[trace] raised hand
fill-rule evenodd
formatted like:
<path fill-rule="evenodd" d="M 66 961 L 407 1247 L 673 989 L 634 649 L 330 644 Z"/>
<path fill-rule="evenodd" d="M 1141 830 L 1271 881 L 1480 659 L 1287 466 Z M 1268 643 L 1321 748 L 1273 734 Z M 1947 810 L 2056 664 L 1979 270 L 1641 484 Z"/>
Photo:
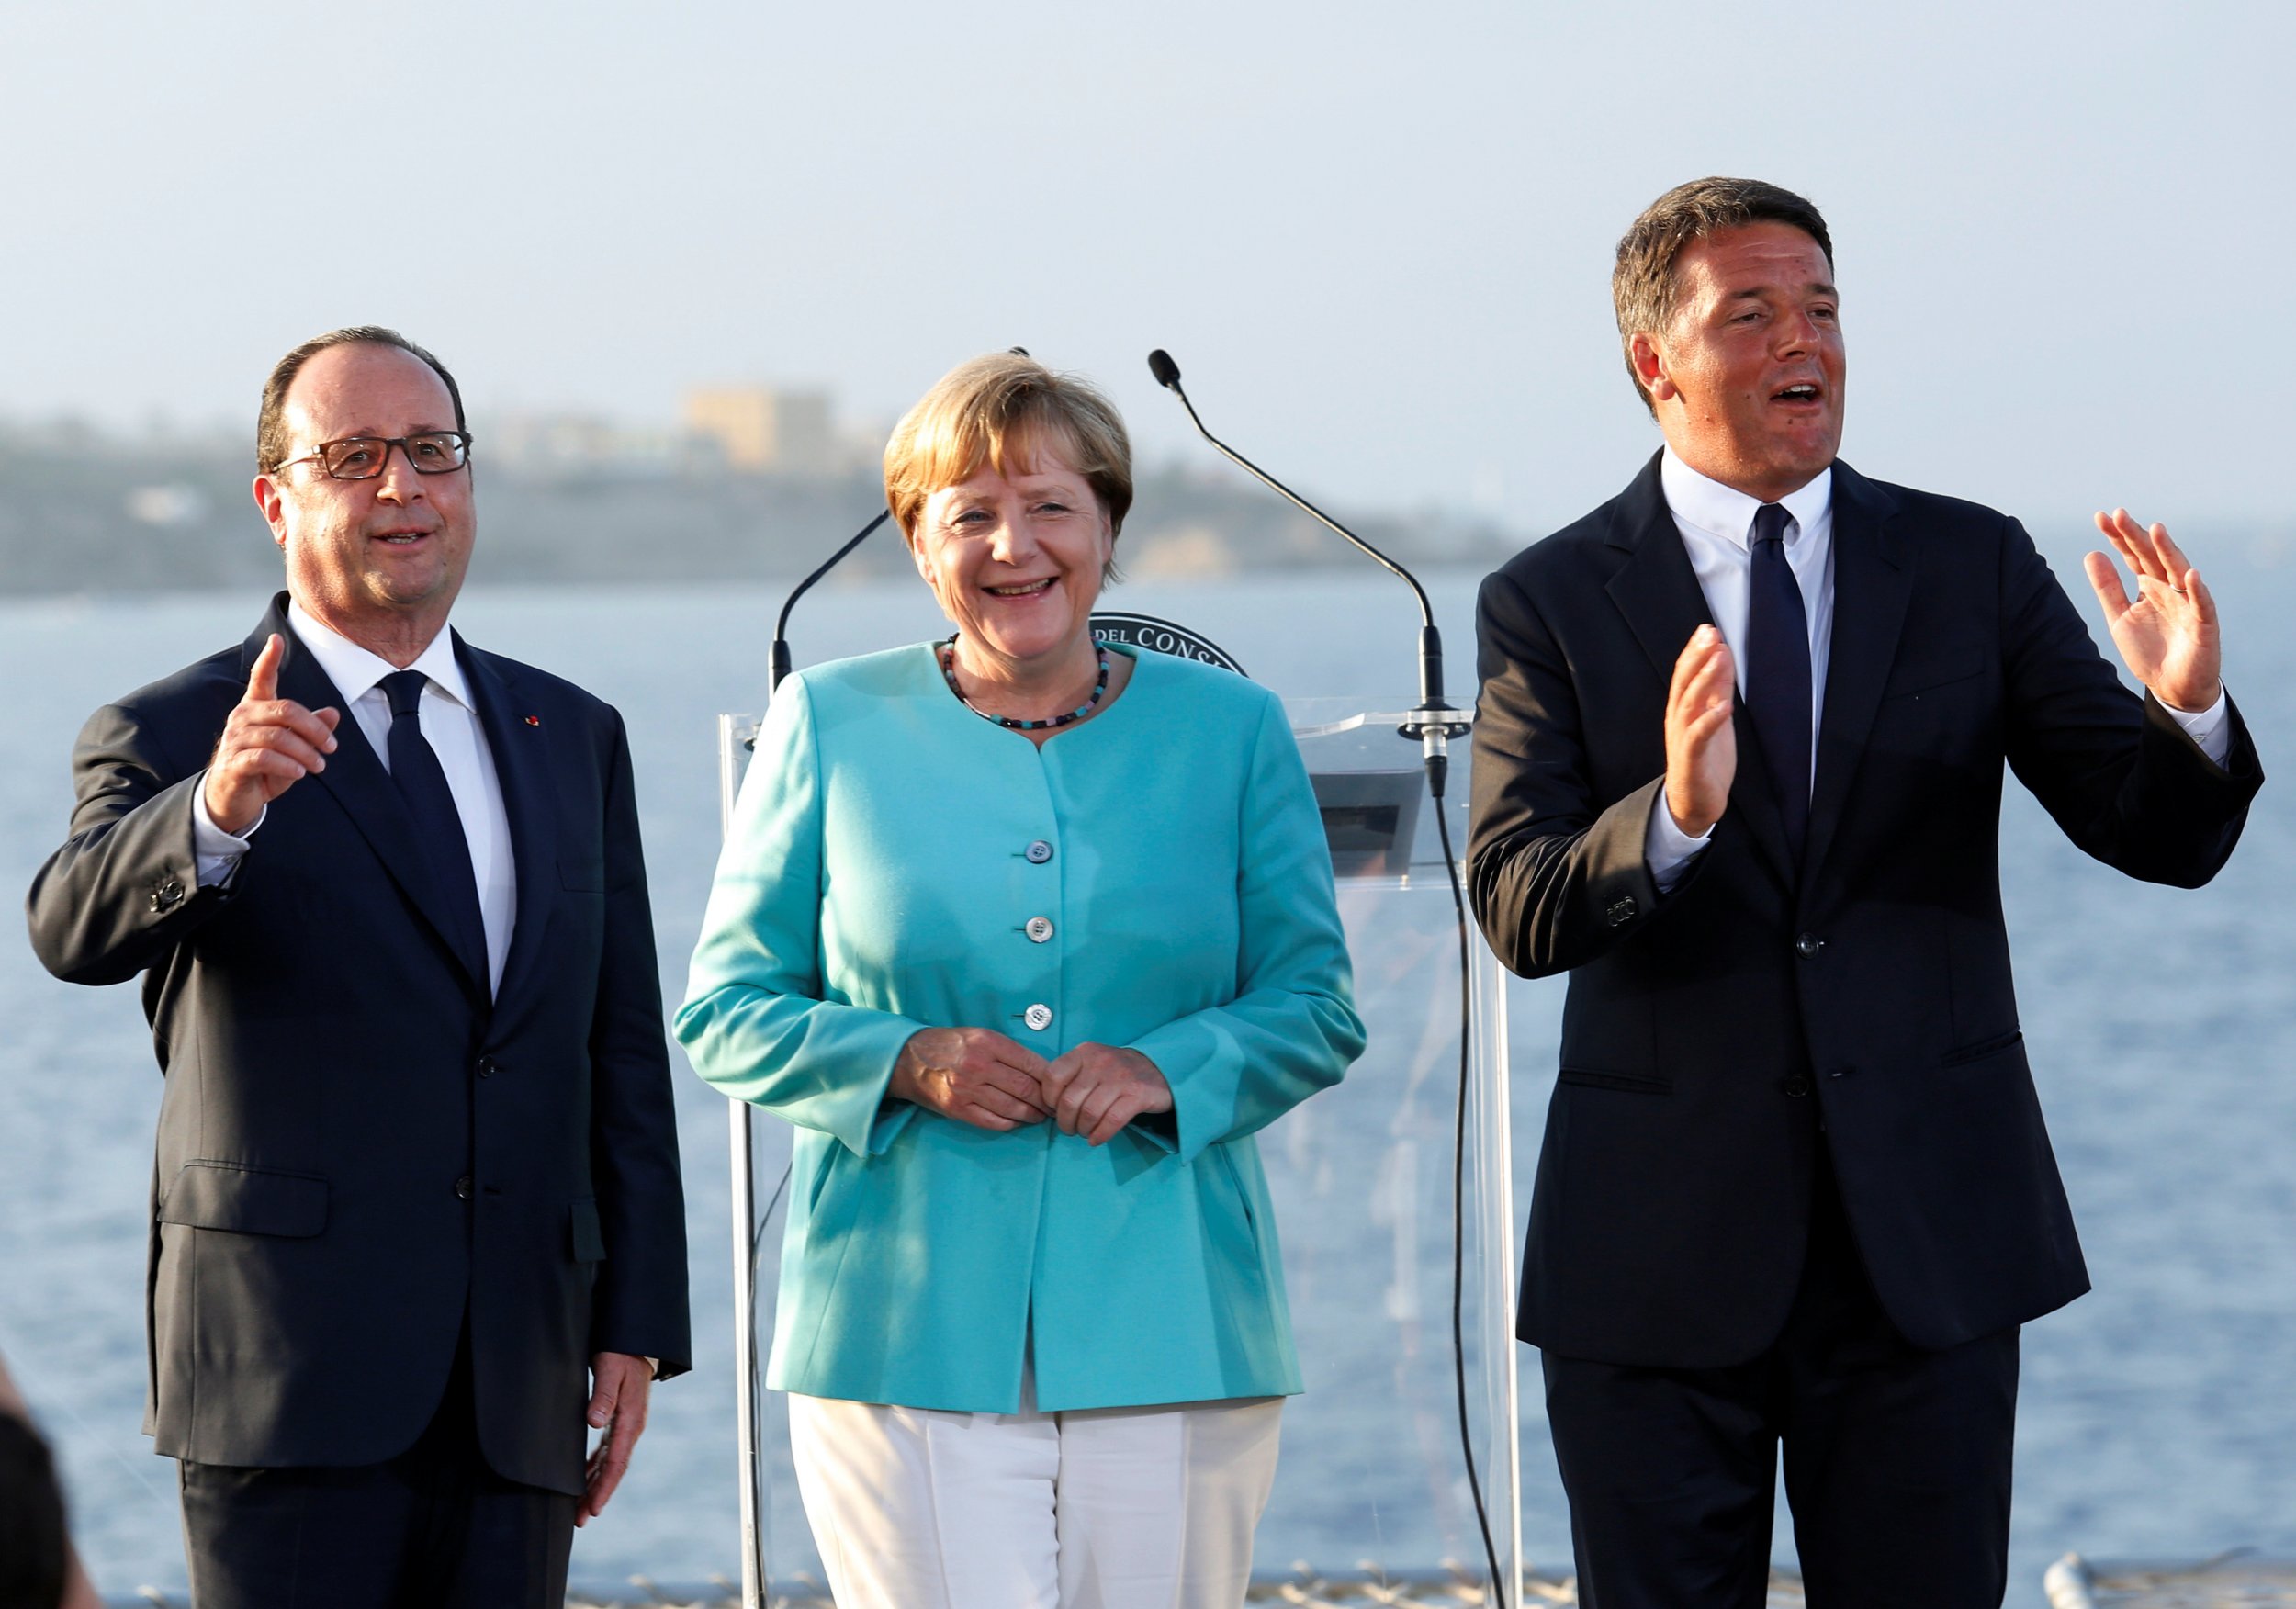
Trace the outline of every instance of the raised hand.
<path fill-rule="evenodd" d="M 1048 1065 L 1041 1056 L 995 1030 L 974 1028 L 925 1029 L 911 1036 L 897 1058 L 887 1094 L 974 1126 L 999 1132 L 1042 1120 L 1050 1114 L 1050 1103 L 1040 1084 Z"/>
<path fill-rule="evenodd" d="M 332 706 L 314 712 L 277 696 L 277 672 L 285 650 L 282 636 L 273 634 L 254 663 L 245 694 L 231 714 L 210 761 L 203 788 L 208 816 L 222 831 L 239 837 L 259 819 L 265 805 L 308 774 L 325 769 L 325 757 L 338 747 L 333 735 L 342 713 Z"/>
<path fill-rule="evenodd" d="M 1690 838 L 1702 838 L 1724 814 L 1735 773 L 1736 757 L 1734 724 L 1735 669 L 1730 651 L 1716 627 L 1704 624 L 1694 632 L 1673 668 L 1664 718 L 1667 767 L 1665 785 L 1667 807 L 1675 826 Z"/>
<path fill-rule="evenodd" d="M 1135 1050 L 1086 1042 L 1052 1061 L 1041 1084 L 1052 1102 L 1054 1120 L 1063 1132 L 1085 1137 L 1094 1146 L 1104 1144 L 1137 1115 L 1171 1111 L 1174 1103 L 1168 1084 L 1151 1058 Z"/>
<path fill-rule="evenodd" d="M 2088 553 L 2083 562 L 2116 646 L 2132 673 L 2165 705 L 2190 714 L 2212 708 L 2221 694 L 2221 645 L 2216 607 L 2203 581 L 2161 523 L 2143 527 L 2123 509 L 2094 515 L 2096 524 L 2136 578 L 2136 595 L 2131 599 L 2112 561 L 2100 552 Z"/>

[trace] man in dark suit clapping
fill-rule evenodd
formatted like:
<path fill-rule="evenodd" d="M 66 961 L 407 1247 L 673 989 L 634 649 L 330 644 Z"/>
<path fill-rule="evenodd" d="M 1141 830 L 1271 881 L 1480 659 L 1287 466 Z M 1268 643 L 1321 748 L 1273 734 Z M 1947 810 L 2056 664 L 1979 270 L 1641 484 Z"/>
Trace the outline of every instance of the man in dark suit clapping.
<path fill-rule="evenodd" d="M 28 902 L 34 947 L 57 976 L 98 985 L 140 975 L 164 1080 L 152 1197 L 149 1430 L 180 1466 L 193 1597 L 201 1609 L 560 1605 L 573 1527 L 605 1507 L 644 1423 L 650 1380 L 684 1369 L 689 1353 L 682 1206 L 657 967 L 626 738 L 615 712 L 567 681 L 472 647 L 446 628 L 476 536 L 472 474 L 459 392 L 438 360 L 388 330 L 361 326 L 306 342 L 277 365 L 264 393 L 254 496 L 284 556 L 287 586 L 247 640 L 97 711 L 76 747 L 72 836 L 38 873 Z"/>
<path fill-rule="evenodd" d="M 1809 1600 L 1821 1609 L 1998 1604 L 2004 1594 L 2019 1325 L 2082 1294 L 2088 1279 L 2025 1060 L 1998 895 L 1998 816 L 2006 767 L 2087 853 L 2144 880 L 2197 886 L 2229 856 L 2262 774 L 2244 726 L 2222 691 L 2215 604 L 2168 533 L 2117 512 L 2098 522 L 2136 582 L 2133 598 L 2110 558 L 2092 553 L 2088 575 L 2143 700 L 2125 692 L 2021 527 L 1991 510 L 1865 478 L 1838 459 L 1846 362 L 1828 230 L 1813 206 L 1775 186 L 1717 178 L 1679 186 L 1648 208 L 1620 245 L 1613 287 L 1628 367 L 1666 444 L 1621 496 L 1512 560 L 1483 587 L 1469 874 L 1480 925 L 1502 960 L 1525 976 L 1570 972 L 1559 1073 L 1533 1199 L 1518 1333 L 1542 1349 L 1549 1413 L 1588 1609 L 1755 1609 L 1763 1602 L 1779 1445 Z"/>

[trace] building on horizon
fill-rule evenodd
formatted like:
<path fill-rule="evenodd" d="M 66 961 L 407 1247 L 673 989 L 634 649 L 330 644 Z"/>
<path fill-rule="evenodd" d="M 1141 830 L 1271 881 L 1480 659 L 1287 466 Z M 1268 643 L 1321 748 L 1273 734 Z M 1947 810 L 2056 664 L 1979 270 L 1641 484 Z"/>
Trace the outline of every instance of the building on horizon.
<path fill-rule="evenodd" d="M 681 422 L 688 435 L 712 446 L 726 467 L 741 472 L 805 476 L 836 474 L 846 468 L 849 456 L 833 430 L 830 397 L 824 391 L 779 389 L 759 385 L 697 388 L 686 392 Z"/>

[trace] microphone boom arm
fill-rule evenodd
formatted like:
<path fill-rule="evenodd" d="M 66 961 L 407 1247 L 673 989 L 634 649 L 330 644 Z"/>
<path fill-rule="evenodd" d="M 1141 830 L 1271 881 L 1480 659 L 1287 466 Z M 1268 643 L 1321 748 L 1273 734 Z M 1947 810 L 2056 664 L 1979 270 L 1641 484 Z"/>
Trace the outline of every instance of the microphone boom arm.
<path fill-rule="evenodd" d="M 1423 615 L 1423 626 L 1434 626 L 1431 605 L 1419 581 L 1398 563 L 1215 436 L 1205 425 L 1176 379 L 1170 385 L 1199 432 L 1218 452 L 1323 525 L 1338 534 L 1412 588 Z"/>
<path fill-rule="evenodd" d="M 791 652 L 786 637 L 786 629 L 793 606 L 806 592 L 890 517 L 888 509 L 881 512 L 794 588 L 785 601 L 778 617 L 771 650 L 769 692 L 775 691 L 791 669 Z"/>
<path fill-rule="evenodd" d="M 1421 610 L 1419 707 L 1409 713 L 1398 730 L 1402 737 L 1423 742 L 1434 793 L 1441 798 L 1448 739 L 1465 736 L 1470 728 L 1463 712 L 1446 703 L 1443 693 L 1443 656 L 1440 636 L 1425 591 L 1410 571 L 1215 436 L 1205 425 L 1181 386 L 1176 364 L 1161 348 L 1149 356 L 1152 376 L 1179 399 L 1199 433 L 1222 456 L 1329 529 L 1336 533 L 1411 587 Z"/>

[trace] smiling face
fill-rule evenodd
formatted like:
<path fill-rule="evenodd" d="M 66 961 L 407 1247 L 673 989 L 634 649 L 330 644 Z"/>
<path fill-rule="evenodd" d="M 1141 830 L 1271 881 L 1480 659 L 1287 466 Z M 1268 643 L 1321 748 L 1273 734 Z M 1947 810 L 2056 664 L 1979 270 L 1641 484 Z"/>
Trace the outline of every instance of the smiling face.
<path fill-rule="evenodd" d="M 1629 358 L 1653 400 L 1662 432 L 1679 457 L 1702 474 L 1768 502 L 1802 487 L 1834 461 L 1841 436 L 1846 359 L 1831 270 L 1817 240 L 1794 225 L 1768 221 L 1718 231 L 1689 245 L 1676 261 L 1677 308 L 1666 332 L 1633 335 Z"/>
<path fill-rule="evenodd" d="M 288 591 L 305 609 L 333 630 L 400 665 L 410 662 L 440 630 L 465 578 L 475 536 L 475 511 L 469 468 L 429 476 L 416 473 L 401 449 L 392 448 L 382 475 L 365 480 L 334 480 L 318 462 L 291 463 L 255 478 L 253 494 L 285 555 Z M 325 443 L 360 435 L 390 438 L 457 428 L 453 401 L 438 376 L 417 357 L 395 347 L 362 342 L 324 348 L 307 360 L 286 394 L 282 410 L 290 459 L 302 458 Z"/>
<path fill-rule="evenodd" d="M 1058 674 L 1088 651 L 1090 616 L 1114 543 L 1111 521 L 1085 477 L 1047 446 L 1026 456 L 1007 453 L 1008 477 L 985 462 L 965 480 L 934 491 L 926 499 L 912 545 L 915 562 L 959 633 L 958 653 L 974 672 L 1014 683 Z"/>

